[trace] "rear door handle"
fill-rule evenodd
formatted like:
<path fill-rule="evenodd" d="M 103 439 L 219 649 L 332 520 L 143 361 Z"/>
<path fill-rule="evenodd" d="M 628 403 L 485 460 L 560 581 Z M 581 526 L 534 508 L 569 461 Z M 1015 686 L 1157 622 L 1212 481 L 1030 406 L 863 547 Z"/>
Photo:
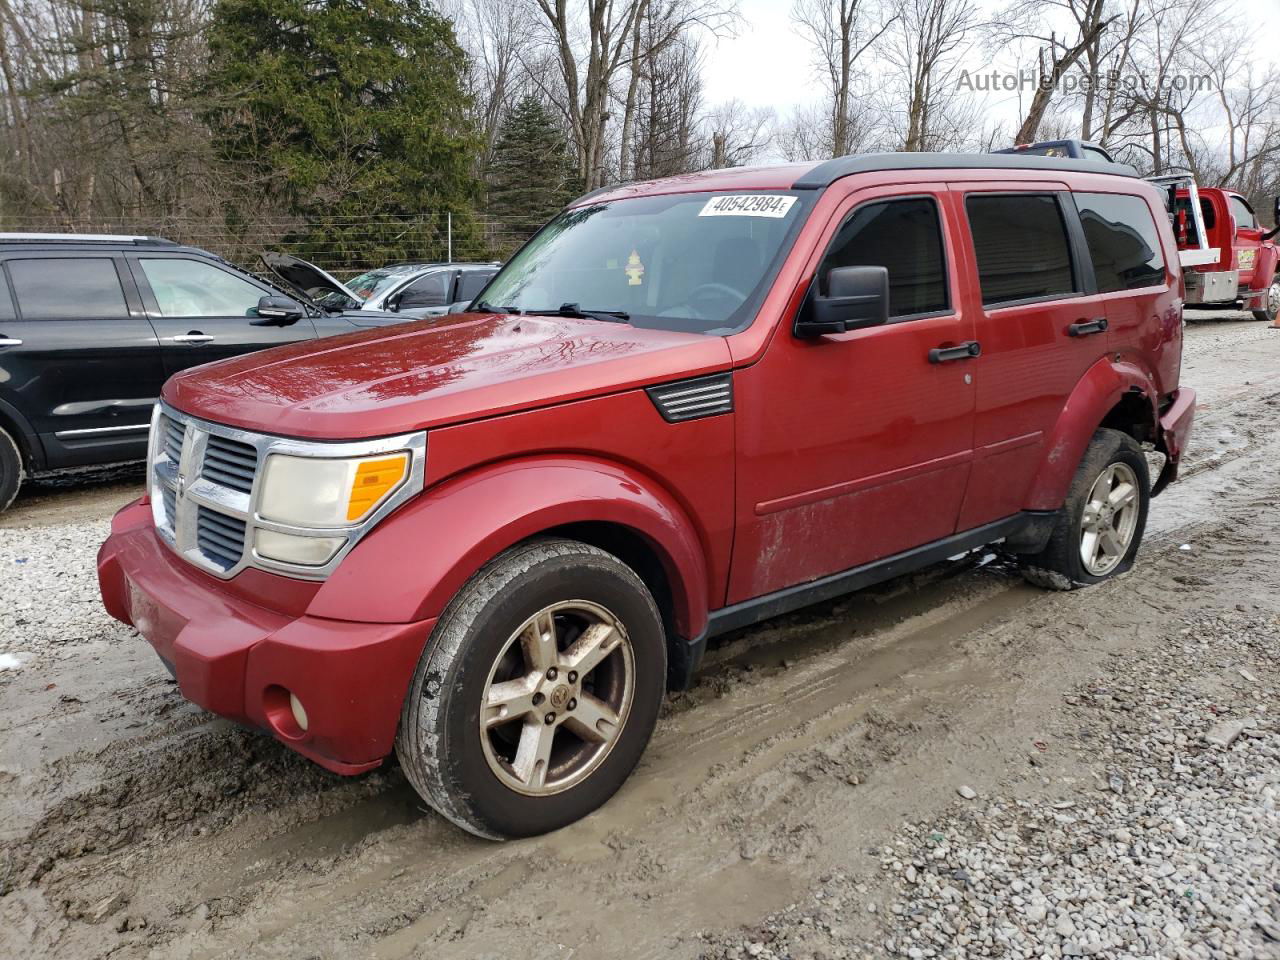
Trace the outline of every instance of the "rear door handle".
<path fill-rule="evenodd" d="M 0 337 L 0 347 L 21 346 L 24 342 L 20 339 Z"/>
<path fill-rule="evenodd" d="M 937 364 L 957 360 L 976 358 L 981 355 L 981 347 L 979 341 L 966 341 L 951 347 L 938 347 L 930 350 L 928 356 L 929 362 Z"/>
<path fill-rule="evenodd" d="M 215 339 L 212 335 L 209 335 L 193 332 L 185 335 L 178 335 L 171 338 L 171 341 L 177 343 L 190 343 L 195 344 L 211 342 Z"/>
<path fill-rule="evenodd" d="M 1079 337 L 1104 332 L 1108 329 L 1108 321 L 1105 316 L 1088 320 L 1083 320 L 1070 324 L 1068 328 L 1068 334 L 1073 337 Z"/>

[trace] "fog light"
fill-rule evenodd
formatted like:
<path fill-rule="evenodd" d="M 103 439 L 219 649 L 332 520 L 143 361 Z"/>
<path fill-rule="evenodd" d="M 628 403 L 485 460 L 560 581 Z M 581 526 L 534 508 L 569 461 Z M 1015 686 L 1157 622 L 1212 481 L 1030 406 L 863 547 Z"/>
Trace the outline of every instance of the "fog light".
<path fill-rule="evenodd" d="M 300 536 L 258 529 L 255 540 L 255 550 L 259 556 L 285 563 L 309 566 L 322 566 L 332 559 L 346 540 L 340 537 L 320 537 Z"/>
<path fill-rule="evenodd" d="M 295 694 L 289 693 L 289 700 L 291 711 L 295 722 L 302 731 L 306 732 L 308 728 L 308 718 L 305 709 L 300 701 Z"/>

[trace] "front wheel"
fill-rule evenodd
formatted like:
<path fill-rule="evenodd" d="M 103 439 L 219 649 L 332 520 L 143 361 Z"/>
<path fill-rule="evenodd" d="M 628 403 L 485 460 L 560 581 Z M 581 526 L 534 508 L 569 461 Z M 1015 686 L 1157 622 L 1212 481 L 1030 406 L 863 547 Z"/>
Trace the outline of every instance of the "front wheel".
<path fill-rule="evenodd" d="M 480 571 L 453 600 L 428 640 L 406 697 L 395 749 L 409 780 L 432 808 L 477 836 L 499 839 L 540 834 L 566 825 L 595 810 L 615 792 L 634 768 L 652 733 L 665 690 L 666 652 L 662 620 L 652 597 L 640 578 L 614 555 L 571 540 L 537 540 L 509 550 Z"/>
<path fill-rule="evenodd" d="M 1276 279 L 1271 285 L 1263 301 L 1262 309 L 1257 309 L 1252 311 L 1254 317 L 1258 320 L 1274 323 L 1280 314 L 1280 279 Z"/>
<path fill-rule="evenodd" d="M 1140 446 L 1131 436 L 1105 427 L 1095 433 L 1078 468 L 1065 503 L 1058 516 L 1046 547 L 1039 553 L 1021 558 L 1023 576 L 1030 582 L 1049 589 L 1068 590 L 1102 581 L 1130 569 L 1140 545 L 1149 508 L 1150 484 L 1147 463 Z"/>

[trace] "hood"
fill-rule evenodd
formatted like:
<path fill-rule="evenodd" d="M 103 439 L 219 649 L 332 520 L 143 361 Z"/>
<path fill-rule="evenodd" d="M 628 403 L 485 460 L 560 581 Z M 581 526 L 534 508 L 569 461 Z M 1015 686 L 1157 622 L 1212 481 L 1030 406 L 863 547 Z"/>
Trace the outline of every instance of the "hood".
<path fill-rule="evenodd" d="M 260 257 L 269 269 L 291 287 L 312 299 L 316 299 L 330 292 L 340 292 L 357 304 L 362 301 L 352 290 L 328 273 L 313 264 L 290 255 L 276 252 L 264 252 Z"/>
<path fill-rule="evenodd" d="M 726 369 L 731 361 L 727 343 L 720 337 L 634 328 L 627 325 L 566 318 L 461 313 L 431 324 L 409 323 L 280 347 L 191 369 L 173 376 L 162 390 L 166 402 L 187 413 L 216 422 L 288 436 L 338 440 L 385 436 L 548 405 Z"/>

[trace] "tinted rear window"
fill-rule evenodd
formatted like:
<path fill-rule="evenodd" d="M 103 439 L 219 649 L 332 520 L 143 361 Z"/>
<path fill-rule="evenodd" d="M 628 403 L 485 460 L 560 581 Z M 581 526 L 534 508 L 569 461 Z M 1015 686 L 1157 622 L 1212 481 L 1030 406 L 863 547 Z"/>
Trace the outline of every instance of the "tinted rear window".
<path fill-rule="evenodd" d="M 1122 195 L 1078 193 L 1075 197 L 1094 269 L 1099 293 L 1104 293 L 1162 284 L 1164 280 L 1164 261 L 1155 224 L 1147 204 L 1139 197 Z"/>
<path fill-rule="evenodd" d="M 469 302 L 474 299 L 497 271 L 468 271 L 462 273 L 459 280 L 456 300 L 462 302 Z"/>
<path fill-rule="evenodd" d="M 1070 295 L 1076 291 L 1066 229 L 1056 197 L 1051 194 L 1028 195 L 970 195 L 966 203 L 978 264 L 983 303 L 987 305 Z"/>
<path fill-rule="evenodd" d="M 128 317 L 128 312 L 119 278 L 113 260 L 100 258 L 50 258 L 9 260 L 9 271 L 19 306 L 25 319 L 111 319 Z"/>

